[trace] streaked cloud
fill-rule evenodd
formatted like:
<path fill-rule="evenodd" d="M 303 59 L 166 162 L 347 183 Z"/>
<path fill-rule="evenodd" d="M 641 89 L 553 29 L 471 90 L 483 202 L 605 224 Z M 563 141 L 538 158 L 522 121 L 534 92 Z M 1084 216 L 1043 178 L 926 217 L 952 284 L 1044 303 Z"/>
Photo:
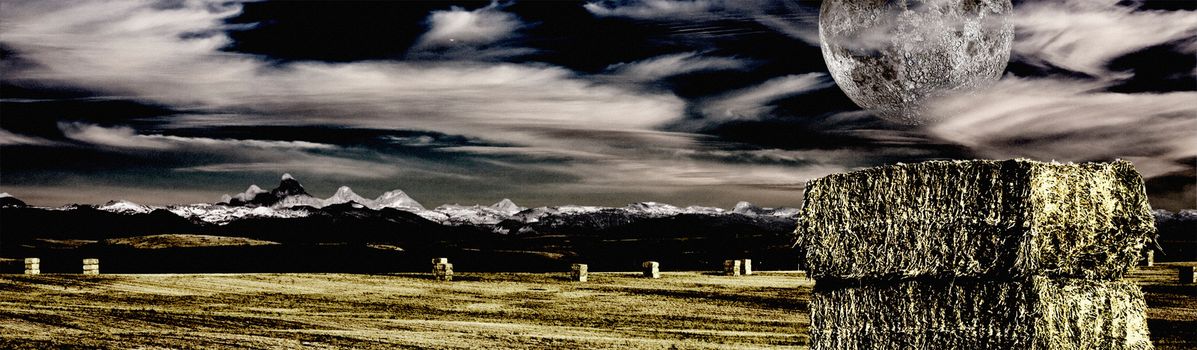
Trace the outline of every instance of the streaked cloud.
<path fill-rule="evenodd" d="M 1013 17 L 1018 37 L 1013 46 L 1015 58 L 1039 65 L 1047 64 L 1096 77 L 1103 77 L 1128 73 L 1107 71 L 1106 64 L 1114 58 L 1149 47 L 1180 40 L 1189 42 L 1178 48 L 1197 55 L 1197 11 L 1164 11 L 1136 10 L 1134 5 L 1128 6 L 1117 0 L 1040 0 L 1019 4 Z"/>
<path fill-rule="evenodd" d="M 720 96 L 712 98 L 702 103 L 700 108 L 704 116 L 711 120 L 727 121 L 732 120 L 746 120 L 759 119 L 773 111 L 770 103 L 786 97 L 829 87 L 833 84 L 824 73 L 810 73 L 798 75 L 791 75 L 771 79 L 756 86 L 730 92 Z"/>
<path fill-rule="evenodd" d="M 16 134 L 4 129 L 0 129 L 0 146 L 32 145 L 33 146 L 52 146 L 57 145 L 60 143 L 39 137 Z"/>
<path fill-rule="evenodd" d="M 127 127 L 105 127 L 91 124 L 79 123 L 59 123 L 59 127 L 66 138 L 101 146 L 132 149 L 161 150 L 177 149 L 186 147 L 209 148 L 247 148 L 270 149 L 323 150 L 337 149 L 337 146 L 303 141 L 268 141 L 264 140 L 220 139 L 197 137 L 185 137 L 156 134 L 144 135 L 136 133 L 134 129 Z"/>
<path fill-rule="evenodd" d="M 607 67 L 607 71 L 619 80 L 623 81 L 650 82 L 673 76 L 703 71 L 722 70 L 745 70 L 752 64 L 749 60 L 729 57 L 712 57 L 702 56 L 697 52 L 687 52 L 660 56 L 638 61 L 613 64 Z"/>
<path fill-rule="evenodd" d="M 941 122 L 929 128 L 932 133 L 944 139 L 961 144 L 992 158 L 1027 157 L 1040 160 L 1076 161 L 1109 160 L 1120 158 L 1133 160 L 1147 178 L 1182 169 L 1186 166 L 1180 163 L 1197 155 L 1197 92 L 1177 92 L 1158 94 L 1131 94 L 1103 92 L 1104 83 L 1090 81 L 1007 77 L 990 89 L 943 99 L 933 106 L 932 112 L 946 117 Z"/>

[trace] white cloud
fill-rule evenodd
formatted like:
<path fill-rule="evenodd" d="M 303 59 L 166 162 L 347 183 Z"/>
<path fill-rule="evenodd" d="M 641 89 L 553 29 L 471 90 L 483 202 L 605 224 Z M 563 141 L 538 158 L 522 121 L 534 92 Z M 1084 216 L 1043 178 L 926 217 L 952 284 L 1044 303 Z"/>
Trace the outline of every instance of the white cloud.
<path fill-rule="evenodd" d="M 673 76 L 702 71 L 721 70 L 743 70 L 749 67 L 750 62 L 743 59 L 724 57 L 708 57 L 700 56 L 697 51 L 659 56 L 629 63 L 620 63 L 608 66 L 607 70 L 619 80 L 638 82 L 650 82 Z"/>
<path fill-rule="evenodd" d="M 4 129 L 0 129 L 0 145 L 14 146 L 17 145 L 48 146 L 58 145 L 58 143 L 53 141 L 38 137 L 16 134 Z"/>
<path fill-rule="evenodd" d="M 1150 177 L 1181 169 L 1177 162 L 1197 155 L 1197 92 L 1177 92 L 1157 94 L 1130 94 L 1103 92 L 1104 83 L 1074 80 L 1034 79 L 1007 77 L 991 88 L 971 94 L 948 97 L 933 104 L 931 112 L 944 117 L 943 121 L 929 128 L 931 132 L 941 138 L 964 145 L 988 157 L 997 158 L 1025 157 L 1042 160 L 1077 161 L 1124 159 L 1133 160 L 1144 175 Z"/>
<path fill-rule="evenodd" d="M 197 32 L 210 33 L 222 28 L 224 19 L 237 13 L 238 7 L 223 8 L 191 4 L 178 9 L 160 10 L 140 1 L 67 4 L 56 2 L 7 3 L 0 17 L 4 27 L 3 42 L 37 65 L 11 72 L 11 78 L 62 84 L 131 96 L 184 109 L 203 111 L 241 111 L 244 115 L 208 115 L 208 125 L 244 124 L 246 115 L 256 124 L 295 125 L 323 125 L 393 129 L 424 129 L 506 143 L 533 143 L 540 146 L 560 146 L 569 140 L 526 139 L 519 130 L 526 128 L 552 128 L 592 130 L 650 130 L 682 115 L 683 101 L 668 93 L 647 93 L 630 87 L 596 84 L 562 68 L 537 64 L 461 62 L 450 63 L 372 62 L 329 64 L 308 62 L 272 65 L 253 56 L 221 52 L 230 39 L 222 35 L 199 37 L 184 35 Z"/>
<path fill-rule="evenodd" d="M 804 15 L 803 14 L 789 16 L 761 15 L 756 17 L 756 21 L 761 24 L 771 28 L 778 32 L 816 47 L 821 45 L 817 19 L 817 14 Z"/>
<path fill-rule="evenodd" d="M 247 148 L 270 149 L 325 150 L 337 149 L 334 145 L 315 143 L 303 141 L 276 141 L 244 139 L 219 139 L 199 137 L 185 137 L 155 134 L 147 135 L 137 134 L 134 129 L 127 127 L 104 127 L 96 125 L 83 123 L 59 123 L 59 128 L 67 138 L 96 145 L 132 149 L 160 150 L 179 149 L 188 147 L 197 148 Z"/>
<path fill-rule="evenodd" d="M 720 0 L 645 0 L 641 1 L 631 1 L 618 5 L 612 5 L 595 2 L 585 3 L 584 8 L 596 16 L 607 17 L 625 17 L 639 19 L 652 19 L 675 18 L 704 14 L 716 9 L 724 7 L 727 2 Z"/>
<path fill-rule="evenodd" d="M 454 6 L 449 10 L 433 11 L 428 19 L 429 31 L 418 40 L 417 47 L 429 47 L 463 45 L 482 45 L 489 44 L 512 37 L 514 32 L 521 27 L 522 23 L 515 15 L 501 11 L 497 3 L 493 3 L 489 6 L 470 11 Z"/>
<path fill-rule="evenodd" d="M 788 97 L 832 86 L 826 75 L 822 73 L 806 73 L 808 74 L 792 75 L 774 78 L 756 86 L 730 92 L 703 102 L 700 108 L 702 112 L 708 119 L 725 121 L 732 120 L 752 120 L 761 118 L 773 110 L 769 103 Z"/>
<path fill-rule="evenodd" d="M 1018 37 L 1013 46 L 1015 56 L 1034 64 L 1047 64 L 1097 77 L 1117 76 L 1119 72 L 1109 72 L 1106 67 L 1107 63 L 1114 58 L 1149 47 L 1179 40 L 1193 40 L 1197 35 L 1197 13 L 1190 11 L 1138 11 L 1131 7 L 1119 5 L 1117 0 L 1045 0 L 1025 3 L 1016 8 L 1016 15 L 1012 17 Z M 1185 50 L 1195 54 L 1197 45 L 1188 45 Z"/>

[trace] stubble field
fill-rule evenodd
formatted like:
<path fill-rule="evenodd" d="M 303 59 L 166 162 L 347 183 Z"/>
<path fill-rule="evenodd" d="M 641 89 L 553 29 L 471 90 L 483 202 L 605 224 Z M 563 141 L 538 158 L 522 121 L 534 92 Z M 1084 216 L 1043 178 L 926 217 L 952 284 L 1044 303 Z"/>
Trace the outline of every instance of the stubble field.
<path fill-rule="evenodd" d="M 0 275 L 0 348 L 448 348 L 498 348 L 531 349 L 589 348 L 700 349 L 806 348 L 809 294 L 814 282 L 797 273 L 767 272 L 752 276 L 735 277 L 696 272 L 666 272 L 660 280 L 643 279 L 632 273 L 592 273 L 589 283 L 569 282 L 564 273 L 458 273 L 456 282 L 438 282 L 423 274 L 258 274 L 114 275 L 86 276 L 69 274 Z M 1175 271 L 1165 266 L 1138 270 L 1133 275 L 1147 293 L 1152 335 L 1159 349 L 1197 348 L 1197 286 L 1176 284 Z"/>

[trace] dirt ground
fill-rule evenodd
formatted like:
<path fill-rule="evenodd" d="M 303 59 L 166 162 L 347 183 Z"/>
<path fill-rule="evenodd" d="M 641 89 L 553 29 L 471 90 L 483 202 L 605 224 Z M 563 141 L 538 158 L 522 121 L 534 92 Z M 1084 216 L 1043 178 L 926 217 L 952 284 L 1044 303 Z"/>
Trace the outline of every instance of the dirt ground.
<path fill-rule="evenodd" d="M 629 273 L 592 273 L 588 283 L 568 282 L 564 273 L 459 273 L 455 282 L 437 282 L 422 274 L 222 274 L 176 275 L 0 275 L 0 348 L 516 348 L 584 348 L 701 349 L 806 348 L 809 294 L 814 282 L 796 273 L 766 272 L 753 276 L 733 277 L 694 272 L 665 272 L 660 280 L 648 280 Z M 1177 285 L 1175 271 L 1165 266 L 1139 270 L 1133 275 L 1147 293 L 1151 331 L 1159 349 L 1197 348 L 1197 285 Z"/>

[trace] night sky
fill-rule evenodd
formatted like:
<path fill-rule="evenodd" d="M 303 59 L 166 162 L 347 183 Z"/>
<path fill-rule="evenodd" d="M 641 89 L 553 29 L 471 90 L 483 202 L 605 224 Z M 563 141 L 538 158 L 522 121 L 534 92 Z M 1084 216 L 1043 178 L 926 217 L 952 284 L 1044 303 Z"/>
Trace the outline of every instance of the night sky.
<path fill-rule="evenodd" d="M 1069 161 L 1131 160 L 1146 177 L 1154 208 L 1197 208 L 1197 15 L 1193 1 L 1016 0 L 1014 49 L 1004 77 L 988 89 L 936 99 L 927 108 L 943 120 L 919 127 L 888 123 L 853 105 L 828 75 L 818 44 L 818 1 L 721 0 L 596 2 L 380 2 L 4 1 L 0 6 L 0 189 L 31 204 L 51 206 L 125 199 L 147 205 L 214 202 L 251 184 L 273 188 L 283 173 L 293 174 L 315 197 L 329 197 L 342 184 L 369 198 L 400 188 L 429 208 L 446 203 L 489 204 L 507 197 L 524 206 L 572 204 L 617 205 L 645 201 L 729 207 L 742 200 L 766 206 L 800 206 L 804 180 L 875 165 L 936 159 L 1005 158 Z"/>

